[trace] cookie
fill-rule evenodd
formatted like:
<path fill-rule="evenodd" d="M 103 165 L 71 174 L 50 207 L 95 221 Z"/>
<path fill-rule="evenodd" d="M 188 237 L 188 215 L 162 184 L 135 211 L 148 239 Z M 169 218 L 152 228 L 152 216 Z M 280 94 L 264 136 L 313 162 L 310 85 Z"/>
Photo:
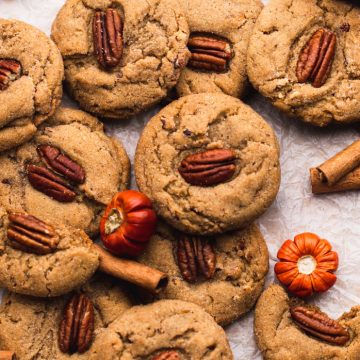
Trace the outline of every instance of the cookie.
<path fill-rule="evenodd" d="M 70 355 L 62 352 L 59 347 L 58 340 L 59 327 L 64 314 L 64 309 L 72 294 L 61 297 L 49 299 L 39 299 L 10 293 L 4 297 L 0 310 L 0 348 L 10 350 L 15 352 L 19 360 L 28 360 L 32 359 L 45 360 L 60 360 L 74 358 L 89 359 L 89 355 L 98 353 L 96 359 L 100 359 L 106 348 L 96 348 L 92 345 L 88 351 L 82 354 Z M 106 276 L 97 276 L 88 284 L 84 286 L 81 290 L 93 304 L 95 321 L 93 338 L 96 339 L 101 329 L 107 328 L 114 320 L 132 306 L 132 300 L 128 297 L 126 289 L 118 282 Z"/>
<path fill-rule="evenodd" d="M 40 219 L 56 226 L 62 224 L 76 228 L 82 229 L 91 236 L 97 233 L 102 212 L 117 191 L 124 190 L 129 183 L 130 165 L 126 152 L 118 141 L 109 137 L 104 133 L 103 126 L 97 119 L 81 111 L 61 108 L 53 117 L 41 125 L 35 137 L 29 142 L 14 150 L 3 153 L 0 157 L 0 166 L 2 170 L 0 177 L 0 204 L 10 211 L 15 212 L 26 212 Z"/>
<path fill-rule="evenodd" d="M 278 285 L 272 285 L 262 294 L 256 306 L 255 317 L 255 334 L 258 345 L 265 360 L 297 360 L 304 359 L 309 360 L 332 359 L 357 359 L 360 352 L 360 342 L 359 338 L 360 328 L 360 306 L 353 307 L 350 311 L 342 315 L 338 321 L 344 327 L 349 330 L 351 337 L 350 342 L 345 346 L 338 346 L 332 345 L 307 334 L 296 325 L 290 316 L 290 300 L 284 289 Z"/>
<path fill-rule="evenodd" d="M 52 29 L 52 38 L 58 46 L 64 59 L 66 83 L 71 94 L 85 110 L 103 117 L 115 119 L 125 119 L 147 109 L 167 96 L 168 91 L 176 85 L 181 70 L 186 64 L 189 54 L 186 47 L 189 32 L 186 20 L 176 0 L 140 0 L 135 3 L 130 0 L 68 0 L 59 12 Z M 109 45 L 98 33 L 109 38 L 109 32 L 105 28 L 106 16 L 118 25 L 110 32 L 118 35 L 111 39 L 117 47 L 112 55 L 104 58 L 104 51 L 109 52 Z"/>
<path fill-rule="evenodd" d="M 170 227 L 162 225 L 151 239 L 146 251 L 138 260 L 143 263 L 156 268 L 168 274 L 169 278 L 168 286 L 159 294 L 158 299 L 176 299 L 195 303 L 210 314 L 220 325 L 224 326 L 232 322 L 250 310 L 254 305 L 262 290 L 268 270 L 269 257 L 267 247 L 262 235 L 255 224 L 245 229 L 208 239 L 191 237 L 174 231 Z M 204 276 L 199 265 L 197 267 L 197 279 L 189 279 L 181 270 L 180 260 L 184 254 L 181 248 L 181 241 L 190 244 L 196 244 L 196 240 L 200 242 L 202 251 L 198 252 L 209 256 L 204 260 L 211 259 L 210 252 L 215 258 L 211 276 Z M 189 269 L 193 252 L 187 257 L 185 271 Z M 195 256 L 199 262 L 199 257 Z"/>
<path fill-rule="evenodd" d="M 90 359 L 101 359 L 105 360 L 116 359 L 158 360 L 163 359 L 185 359 L 198 360 L 202 359 L 217 360 L 234 359 L 224 331 L 205 311 L 193 304 L 177 300 L 163 300 L 153 304 L 144 306 L 137 306 L 127 311 L 106 329 L 102 330 L 95 340 L 94 348 L 98 346 L 109 351 L 103 351 L 101 355 L 90 357 Z"/>
<path fill-rule="evenodd" d="M 350 2 L 333 0 L 320 1 L 312 0 L 301 0 L 295 2 L 291 0 L 271 0 L 259 17 L 250 40 L 247 63 L 248 75 L 254 87 L 270 100 L 277 107 L 290 115 L 298 117 L 304 121 L 317 126 L 326 126 L 332 122 L 343 123 L 358 121 L 360 117 L 360 85 L 357 79 L 360 74 L 360 51 L 358 45 L 358 35 L 360 24 L 360 9 Z"/>
<path fill-rule="evenodd" d="M 46 242 L 41 241 L 44 237 L 44 233 L 38 231 L 39 221 L 28 215 L 13 215 L 13 219 L 0 207 L 0 286 L 16 293 L 42 297 L 51 296 L 59 296 L 79 287 L 89 280 L 99 266 L 98 254 L 91 248 L 92 242 L 83 231 L 59 226 L 55 228 L 48 224 L 41 224 L 41 227 L 47 231 Z M 36 244 L 33 243 L 34 239 L 39 239 Z"/>
<path fill-rule="evenodd" d="M 64 67 L 60 53 L 56 46 L 44 33 L 30 25 L 16 20 L 8 20 L 0 19 L 0 151 L 8 150 L 31 139 L 36 132 L 36 128 L 44 121 L 51 116 L 60 104 L 62 95 L 62 81 L 64 74 Z"/>
<path fill-rule="evenodd" d="M 222 0 L 209 1 L 205 0 L 181 0 L 191 33 L 188 45 L 192 55 L 187 67 L 182 71 L 177 86 L 178 96 L 182 96 L 199 93 L 221 92 L 236 97 L 241 97 L 244 93 L 247 84 L 246 63 L 246 57 L 249 39 L 256 20 L 262 8 L 261 0 L 232 0 L 228 1 Z"/>
<path fill-rule="evenodd" d="M 223 94 L 196 94 L 184 97 L 168 105 L 149 121 L 142 134 L 137 147 L 135 161 L 135 173 L 138 186 L 153 202 L 155 210 L 169 223 L 181 231 L 202 235 L 210 235 L 244 227 L 258 217 L 271 205 L 278 191 L 280 180 L 279 149 L 276 137 L 270 126 L 254 111 L 239 100 Z"/>

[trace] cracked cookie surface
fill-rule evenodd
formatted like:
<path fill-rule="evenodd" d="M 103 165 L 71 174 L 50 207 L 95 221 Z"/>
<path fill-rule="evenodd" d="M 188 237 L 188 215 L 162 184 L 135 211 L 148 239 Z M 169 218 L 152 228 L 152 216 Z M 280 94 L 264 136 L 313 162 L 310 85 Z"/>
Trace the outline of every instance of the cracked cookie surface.
<path fill-rule="evenodd" d="M 134 307 L 126 312 L 98 335 L 93 346 L 101 346 L 108 349 L 108 353 L 103 353 L 101 358 L 94 356 L 88 358 L 92 360 L 98 359 L 103 360 L 117 359 L 125 360 L 129 359 L 147 360 L 164 351 L 170 350 L 177 351 L 181 360 L 198 360 L 202 359 L 215 360 L 229 360 L 233 358 L 224 330 L 216 324 L 212 317 L 196 305 L 178 300 L 163 300 L 154 304 Z"/>
<path fill-rule="evenodd" d="M 299 328 L 291 319 L 289 310 L 291 301 L 283 288 L 278 285 L 271 285 L 260 297 L 256 306 L 254 327 L 256 340 L 259 347 L 265 360 L 300 360 L 304 359 L 309 360 L 332 360 L 357 359 L 360 352 L 360 342 L 359 338 L 360 328 L 360 306 L 355 306 L 348 312 L 343 314 L 338 320 L 341 325 L 350 331 L 351 340 L 344 346 L 334 346 L 308 335 Z"/>
<path fill-rule="evenodd" d="M 33 137 L 36 132 L 36 127 L 52 115 L 60 104 L 62 95 L 62 82 L 64 74 L 63 62 L 59 51 L 55 44 L 41 31 L 21 21 L 0 19 L 0 60 L 9 59 L 19 62 L 21 66 L 21 71 L 18 79 L 10 82 L 8 87 L 0 92 L 0 151 L 10 149 L 27 141 Z"/>
<path fill-rule="evenodd" d="M 135 3 L 130 0 L 68 0 L 59 13 L 53 25 L 52 37 L 62 53 L 64 60 L 66 81 L 69 89 L 73 96 L 85 110 L 107 118 L 124 119 L 145 110 L 165 97 L 170 89 L 176 85 L 181 70 L 187 62 L 188 52 L 186 46 L 189 33 L 187 23 L 178 2 L 174 0 L 140 0 Z M 99 66 L 94 52 L 92 28 L 93 17 L 96 10 L 104 10 L 110 7 L 117 9 L 121 15 L 124 23 L 123 33 L 124 52 L 120 63 L 111 70 L 105 71 Z"/>
<path fill-rule="evenodd" d="M 271 0 L 262 12 L 257 21 L 250 41 L 247 64 L 249 78 L 253 85 L 276 106 L 291 115 L 318 126 L 325 126 L 332 122 L 343 123 L 358 121 L 360 117 L 360 51 L 357 45 L 360 31 L 360 9 L 350 2 L 346 1 L 324 0 Z M 314 87 L 309 83 L 299 83 L 296 74 L 297 61 L 301 52 L 313 34 L 321 28 L 332 31 L 336 36 L 336 48 L 333 63 L 325 84 L 318 88 Z"/>
<path fill-rule="evenodd" d="M 135 161 L 135 172 L 138 188 L 152 200 L 156 211 L 169 223 L 181 231 L 203 235 L 210 235 L 244 227 L 258 217 L 271 205 L 277 194 L 280 182 L 279 148 L 275 134 L 269 125 L 254 111 L 239 100 L 223 94 L 198 94 L 184 97 L 170 104 L 149 121 L 142 134 L 137 147 Z M 207 150 L 221 148 L 232 149 L 236 157 L 236 169 L 234 175 L 226 182 L 206 187 L 191 185 L 185 181 L 178 171 L 180 164 L 186 156 Z"/>
<path fill-rule="evenodd" d="M 56 229 L 56 233 L 60 239 L 56 251 L 46 255 L 37 255 L 12 248 L 7 241 L 7 227 L 9 222 L 7 214 L 4 209 L 0 209 L 0 286 L 5 287 L 10 291 L 22 294 L 41 297 L 56 296 L 65 294 L 82 285 L 92 276 L 98 267 L 99 263 L 98 255 L 95 251 L 91 249 L 92 242 L 83 231 L 59 226 Z"/>
<path fill-rule="evenodd" d="M 246 65 L 246 57 L 249 39 L 256 20 L 262 8 L 262 4 L 260 0 L 233 0 L 229 1 L 219 0 L 210 1 L 206 0 L 181 0 L 180 3 L 182 4 L 191 33 L 207 34 L 216 35 L 228 40 L 230 42 L 233 54 L 228 71 L 221 73 L 201 71 L 194 70 L 188 67 L 183 70 L 177 85 L 177 91 L 180 96 L 198 93 L 215 92 L 224 93 L 236 97 L 240 97 L 244 94 L 247 82 Z"/>
<path fill-rule="evenodd" d="M 31 360 L 36 359 L 40 360 L 91 359 L 104 359 L 102 355 L 107 349 L 103 347 L 92 345 L 88 351 L 83 354 L 68 355 L 61 352 L 58 345 L 58 332 L 64 309 L 70 295 L 49 299 L 38 299 L 11 293 L 5 296 L 0 307 L 0 349 L 10 349 L 15 352 L 18 360 Z M 90 282 L 82 287 L 80 291 L 86 295 L 93 302 L 95 315 L 94 340 L 95 342 L 102 329 L 106 328 L 119 316 L 132 306 L 132 300 L 128 297 L 126 288 L 119 281 L 103 275 L 96 275 Z"/>
<path fill-rule="evenodd" d="M 138 259 L 142 263 L 156 268 L 168 274 L 169 278 L 168 286 L 159 294 L 158 299 L 175 299 L 192 302 L 196 304 L 213 316 L 218 323 L 223 326 L 227 325 L 246 313 L 253 307 L 263 288 L 268 268 L 269 257 L 267 247 L 262 235 L 256 225 L 251 225 L 247 229 L 230 233 L 212 238 L 212 244 L 216 257 L 216 269 L 213 278 L 209 280 L 203 278 L 192 284 L 184 280 L 177 264 L 176 253 L 177 240 L 180 234 L 162 223 L 156 234 L 152 237 L 146 250 Z"/>
<path fill-rule="evenodd" d="M 126 153 L 120 142 L 107 136 L 104 132 L 102 124 L 95 118 L 84 112 L 72 109 L 60 108 L 54 116 L 40 126 L 36 135 L 30 142 L 16 149 L 3 153 L 0 157 L 0 166 L 2 170 L 0 177 L 0 204 L 9 211 L 18 212 L 24 211 L 46 222 L 56 225 L 62 224 L 76 228 L 83 229 L 88 235 L 92 236 L 98 233 L 99 223 L 102 212 L 117 191 L 125 190 L 129 182 L 130 170 L 130 163 Z M 77 196 L 72 202 L 61 202 L 35 189 L 29 182 L 27 165 L 32 164 L 39 166 L 46 167 L 37 150 L 38 146 L 43 144 L 50 145 L 59 149 L 63 152 L 73 161 L 80 165 L 85 172 L 85 182 L 72 188 Z"/>

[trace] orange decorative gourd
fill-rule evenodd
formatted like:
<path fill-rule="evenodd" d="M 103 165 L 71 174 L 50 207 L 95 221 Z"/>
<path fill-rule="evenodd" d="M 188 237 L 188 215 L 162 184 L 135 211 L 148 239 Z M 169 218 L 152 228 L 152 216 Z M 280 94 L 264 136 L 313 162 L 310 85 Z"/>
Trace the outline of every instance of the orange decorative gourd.
<path fill-rule="evenodd" d="M 279 281 L 292 293 L 297 296 L 302 297 L 309 296 L 316 292 L 324 292 L 333 286 L 336 281 L 336 276 L 332 273 L 338 269 L 338 256 L 336 252 L 332 251 L 332 246 L 327 240 L 321 239 L 316 235 L 312 233 L 303 233 L 295 236 L 294 241 L 286 240 L 279 250 L 277 256 L 279 261 L 275 266 L 275 273 Z"/>
<path fill-rule="evenodd" d="M 105 247 L 111 252 L 117 255 L 130 256 L 137 256 L 143 251 L 148 241 L 155 231 L 157 222 L 157 218 L 149 198 L 140 192 L 132 190 L 128 190 L 116 194 L 106 209 L 100 223 L 100 232 L 102 241 Z"/>

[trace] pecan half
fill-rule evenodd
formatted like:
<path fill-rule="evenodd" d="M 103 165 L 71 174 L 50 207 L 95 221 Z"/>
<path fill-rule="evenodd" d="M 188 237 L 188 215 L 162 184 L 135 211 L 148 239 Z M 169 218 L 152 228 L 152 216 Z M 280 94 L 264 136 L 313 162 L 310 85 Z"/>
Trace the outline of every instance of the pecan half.
<path fill-rule="evenodd" d="M 5 90 L 10 84 L 10 82 L 17 80 L 21 75 L 22 69 L 21 65 L 18 61 L 10 59 L 0 59 L 0 91 Z"/>
<path fill-rule="evenodd" d="M 69 301 L 66 306 L 64 311 L 63 318 L 60 324 L 59 333 L 59 347 L 62 352 L 71 354 L 76 352 L 83 353 L 89 349 L 92 341 L 94 329 L 94 309 L 91 301 L 85 294 L 75 294 Z"/>
<path fill-rule="evenodd" d="M 336 46 L 336 35 L 332 32 L 325 29 L 320 29 L 314 33 L 311 38 L 301 52 L 297 63 L 296 74 L 297 78 L 300 83 L 304 83 L 310 80 L 313 87 L 319 88 L 325 83 L 330 73 L 335 54 Z"/>
<path fill-rule="evenodd" d="M 169 350 L 160 353 L 154 356 L 153 356 L 151 360 L 181 360 L 181 359 L 178 352 L 174 350 Z"/>
<path fill-rule="evenodd" d="M 206 279 L 211 279 L 215 273 L 216 265 L 216 256 L 212 246 L 209 240 L 205 238 L 193 237 L 183 235 L 179 237 L 177 245 L 177 261 L 182 277 L 188 282 L 195 283 L 197 279 L 198 273 L 202 274 Z"/>
<path fill-rule="evenodd" d="M 310 308 L 303 306 L 298 306 L 290 308 L 290 313 L 292 318 L 296 324 L 300 327 L 306 332 L 320 339 L 335 345 L 343 345 L 347 343 L 350 338 L 349 332 L 342 326 L 336 321 L 330 318 L 324 313 L 320 311 Z"/>
<path fill-rule="evenodd" d="M 11 247 L 23 251 L 42 255 L 43 254 L 47 254 L 55 251 L 59 242 L 59 238 L 53 227 L 30 215 L 19 213 L 13 213 L 8 216 L 10 222 L 7 231 L 7 236 Z"/>
<path fill-rule="evenodd" d="M 85 172 L 82 167 L 72 160 L 67 156 L 61 152 L 58 148 L 48 145 L 39 145 L 37 149 L 40 155 L 45 162 L 50 168 L 66 178 L 76 183 L 80 184 L 84 183 L 85 179 Z"/>
<path fill-rule="evenodd" d="M 63 203 L 71 202 L 76 198 L 76 194 L 64 180 L 58 176 L 52 173 L 51 171 L 44 167 L 40 167 L 35 165 L 27 165 L 27 176 L 30 183 L 35 189 L 47 195 L 60 202 L 65 202 Z"/>
<path fill-rule="evenodd" d="M 123 26 L 121 18 L 117 10 L 113 9 L 107 9 L 106 12 L 98 11 L 95 14 L 93 21 L 93 37 L 95 53 L 96 53 L 99 64 L 105 69 L 114 67 L 119 64 L 123 53 L 123 38 L 122 36 Z"/>
<path fill-rule="evenodd" d="M 181 162 L 181 166 L 178 168 L 179 172 L 186 182 L 192 185 L 205 186 L 210 186 L 225 182 L 232 177 L 236 169 L 235 162 L 236 157 L 234 152 L 232 150 L 224 149 L 214 149 L 191 155 L 187 157 Z"/>
<path fill-rule="evenodd" d="M 217 72 L 224 72 L 228 70 L 230 61 L 233 56 L 233 53 L 229 42 L 219 38 L 211 34 L 205 35 L 197 35 L 191 36 L 188 42 L 188 47 L 191 53 L 191 55 L 188 66 L 195 69 Z"/>

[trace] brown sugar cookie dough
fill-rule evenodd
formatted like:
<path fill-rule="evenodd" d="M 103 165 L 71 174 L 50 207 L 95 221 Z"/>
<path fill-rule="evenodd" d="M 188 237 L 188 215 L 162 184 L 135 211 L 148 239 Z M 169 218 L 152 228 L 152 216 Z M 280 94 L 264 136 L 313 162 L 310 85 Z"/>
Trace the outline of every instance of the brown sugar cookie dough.
<path fill-rule="evenodd" d="M 156 268 L 168 274 L 169 278 L 168 286 L 159 294 L 158 299 L 175 299 L 192 302 L 196 304 L 213 316 L 218 323 L 223 326 L 231 323 L 251 309 L 262 291 L 268 269 L 269 256 L 266 244 L 257 226 L 253 225 L 244 230 L 240 230 L 211 238 L 192 237 L 176 232 L 166 225 L 160 225 L 156 234 L 151 239 L 146 251 L 138 260 L 143 263 Z M 200 253 L 204 253 L 208 256 L 204 260 L 212 259 L 210 252 L 214 257 L 210 280 L 203 275 L 200 265 L 202 259 L 195 255 L 197 262 L 197 275 L 193 281 L 184 275 L 180 268 L 179 260 L 185 253 L 181 246 L 184 241 L 188 244 L 194 244 L 198 241 L 201 249 Z M 188 272 L 191 260 L 188 256 L 185 268 Z"/>
<path fill-rule="evenodd" d="M 46 237 L 51 245 L 45 246 L 38 243 L 35 248 L 33 244 L 27 247 L 23 245 L 30 242 L 35 238 L 44 239 L 44 234 L 37 231 L 39 222 L 27 215 L 17 215 L 13 223 L 11 215 L 7 214 L 5 210 L 0 208 L 0 286 L 16 293 L 42 297 L 57 296 L 67 293 L 80 286 L 90 279 L 98 267 L 99 263 L 98 254 L 91 248 L 92 242 L 83 231 L 59 226 L 55 228 L 49 224 L 44 224 L 40 226 L 49 233 Z M 23 235 L 26 239 L 21 242 L 16 240 Z M 29 222 L 33 224 L 33 228 L 29 230 Z M 8 231 L 12 232 L 9 237 Z"/>
<path fill-rule="evenodd" d="M 53 25 L 52 37 L 59 48 L 64 58 L 66 82 L 69 90 L 73 96 L 85 110 L 107 118 L 122 119 L 127 118 L 144 110 L 155 104 L 165 97 L 170 89 L 176 85 L 181 70 L 186 64 L 189 53 L 186 47 L 189 32 L 186 20 L 180 7 L 176 0 L 140 0 L 135 2 L 131 0 L 68 0 L 60 11 Z M 98 33 L 93 27 L 94 16 L 109 9 L 115 9 L 115 15 L 120 17 L 119 36 L 113 39 L 118 43 L 111 66 L 101 66 L 97 59 L 94 46 L 93 35 Z M 109 49 L 100 38 L 102 44 L 100 54 L 104 54 L 104 50 Z"/>
<path fill-rule="evenodd" d="M 5 296 L 0 307 L 0 348 L 15 351 L 18 360 L 30 360 L 34 359 L 43 360 L 84 359 L 104 359 L 103 355 L 108 350 L 104 347 L 96 347 L 92 344 L 88 350 L 82 354 L 77 353 L 72 355 L 64 353 L 59 349 L 58 338 L 60 323 L 64 315 L 64 308 L 73 294 L 50 299 L 41 299 L 18 295 L 11 293 Z M 94 311 L 94 327 L 93 342 L 95 342 L 99 332 L 110 325 L 114 320 L 132 306 L 132 301 L 127 294 L 127 290 L 118 282 L 106 276 L 96 276 L 78 292 L 85 294 L 92 303 Z"/>
<path fill-rule="evenodd" d="M 296 325 L 292 319 L 289 311 L 290 307 L 291 301 L 283 288 L 278 285 L 272 285 L 266 290 L 262 294 L 256 306 L 255 315 L 255 336 L 259 347 L 265 360 L 281 360 L 285 359 L 290 360 L 315 360 L 334 359 L 338 360 L 349 359 L 357 359 L 360 352 L 360 342 L 359 338 L 360 328 L 360 306 L 355 306 L 348 312 L 343 314 L 338 320 L 340 324 L 350 332 L 350 341 L 344 346 L 339 346 L 333 345 L 307 334 Z"/>
<path fill-rule="evenodd" d="M 152 200 L 156 211 L 168 222 L 181 231 L 202 235 L 208 235 L 240 228 L 246 226 L 259 216 L 271 205 L 278 191 L 280 180 L 279 149 L 276 137 L 270 126 L 254 111 L 239 100 L 223 94 L 198 94 L 184 97 L 170 104 L 149 121 L 142 134 L 137 147 L 135 161 L 135 172 L 138 188 Z"/>
<path fill-rule="evenodd" d="M 142 360 L 157 359 L 160 354 L 162 359 L 197 360 L 232 360 L 233 356 L 223 329 L 217 325 L 211 316 L 194 304 L 176 300 L 162 300 L 154 304 L 143 306 L 137 306 L 127 311 L 106 329 L 102 330 L 95 340 L 94 347 L 98 346 L 103 348 L 102 357 L 90 357 L 91 360 L 132 359 Z"/>
<path fill-rule="evenodd" d="M 276 106 L 291 115 L 299 117 L 306 122 L 319 126 L 325 126 L 332 122 L 343 123 L 358 121 L 360 117 L 360 50 L 358 46 L 358 41 L 360 29 L 360 9 L 353 3 L 346 1 L 326 0 L 322 1 L 310 0 L 270 0 L 269 4 L 265 7 L 258 19 L 252 36 L 250 40 L 247 65 L 249 77 L 253 85 Z"/>
<path fill-rule="evenodd" d="M 62 95 L 62 81 L 64 74 L 64 67 L 60 53 L 55 44 L 41 31 L 21 21 L 0 19 L 0 152 L 12 148 L 29 140 L 36 133 L 36 127 L 53 114 L 56 109 L 60 104 Z"/>
<path fill-rule="evenodd" d="M 261 0 L 216 0 L 212 1 L 204 0 L 181 0 L 191 33 L 188 45 L 192 55 L 187 67 L 182 72 L 177 87 L 177 92 L 181 96 L 197 93 L 216 92 L 224 93 L 236 97 L 241 97 L 244 93 L 247 81 L 246 66 L 246 57 L 249 39 L 255 22 L 262 8 Z"/>
<path fill-rule="evenodd" d="M 128 185 L 130 170 L 130 162 L 124 149 L 118 141 L 109 137 L 104 133 L 103 126 L 97 119 L 81 111 L 63 108 L 57 111 L 53 117 L 41 125 L 35 137 L 28 143 L 14 150 L 3 153 L 0 157 L 0 166 L 2 170 L 0 176 L 0 204 L 10 211 L 21 212 L 26 212 L 54 225 L 62 224 L 85 230 L 88 235 L 95 235 L 98 231 L 99 223 L 102 211 L 117 191 L 124 190 Z"/>

